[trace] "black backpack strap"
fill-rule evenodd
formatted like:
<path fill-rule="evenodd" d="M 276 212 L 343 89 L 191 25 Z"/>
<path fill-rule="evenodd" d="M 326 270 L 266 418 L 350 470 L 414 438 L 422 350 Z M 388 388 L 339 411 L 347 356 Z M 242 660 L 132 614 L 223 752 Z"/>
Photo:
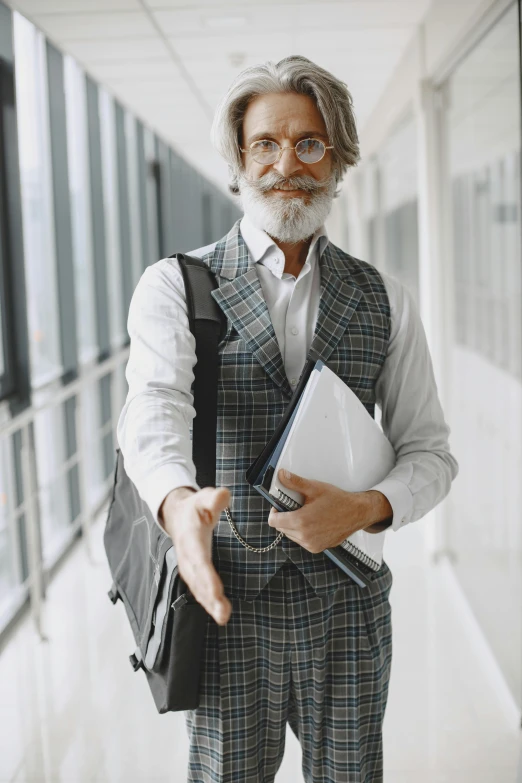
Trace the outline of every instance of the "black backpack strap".
<path fill-rule="evenodd" d="M 216 478 L 216 448 L 218 369 L 218 346 L 226 331 L 226 317 L 210 293 L 218 286 L 215 276 L 202 260 L 178 253 L 173 256 L 177 259 L 184 281 L 189 322 L 191 330 L 195 337 L 197 361 L 194 370 L 193 396 L 196 415 L 193 421 L 193 460 L 196 467 L 196 480 L 200 487 L 215 486 Z"/>

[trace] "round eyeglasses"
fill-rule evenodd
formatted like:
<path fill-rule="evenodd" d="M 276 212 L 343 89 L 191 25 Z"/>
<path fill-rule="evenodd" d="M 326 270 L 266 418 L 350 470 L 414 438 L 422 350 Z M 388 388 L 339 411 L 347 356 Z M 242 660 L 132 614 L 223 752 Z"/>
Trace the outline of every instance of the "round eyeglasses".
<path fill-rule="evenodd" d="M 269 165 L 278 162 L 282 156 L 283 150 L 288 149 L 295 150 L 296 155 L 300 161 L 309 164 L 317 163 L 325 156 L 326 150 L 333 149 L 333 146 L 327 146 L 320 140 L 311 138 L 299 141 L 295 147 L 280 147 L 276 142 L 269 140 L 261 140 L 255 141 L 250 145 L 248 150 L 240 148 L 241 152 L 250 152 L 254 160 L 259 163 L 265 165 Z"/>

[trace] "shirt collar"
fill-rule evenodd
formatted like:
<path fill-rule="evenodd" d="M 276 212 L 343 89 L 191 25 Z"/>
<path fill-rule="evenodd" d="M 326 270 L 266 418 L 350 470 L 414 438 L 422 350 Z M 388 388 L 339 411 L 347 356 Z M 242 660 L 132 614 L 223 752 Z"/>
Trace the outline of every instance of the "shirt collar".
<path fill-rule="evenodd" d="M 284 270 L 284 255 L 274 241 L 266 232 L 255 225 L 246 213 L 241 220 L 240 225 L 241 234 L 249 252 L 250 257 L 253 263 L 261 263 L 269 269 L 276 277 L 281 278 Z M 315 259 L 321 257 L 329 241 L 325 226 L 323 225 L 314 232 L 305 264 L 311 265 Z"/>

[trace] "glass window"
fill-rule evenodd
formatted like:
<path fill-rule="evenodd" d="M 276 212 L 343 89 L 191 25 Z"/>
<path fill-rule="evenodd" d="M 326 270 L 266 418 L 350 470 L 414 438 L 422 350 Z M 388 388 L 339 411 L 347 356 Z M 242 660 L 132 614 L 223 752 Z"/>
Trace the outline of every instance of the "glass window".
<path fill-rule="evenodd" d="M 221 239 L 225 232 L 222 225 L 220 217 L 220 200 L 225 197 L 216 188 L 212 187 L 210 191 L 210 211 L 211 221 L 209 233 L 209 242 L 213 242 Z"/>
<path fill-rule="evenodd" d="M 416 124 L 412 117 L 398 127 L 391 135 L 378 157 L 381 190 L 380 201 L 384 224 L 383 250 L 384 260 L 384 271 L 402 281 L 418 302 L 419 298 L 419 269 L 417 199 L 417 143 Z"/>
<path fill-rule="evenodd" d="M 143 141 L 146 172 L 146 235 L 148 239 L 148 253 L 145 262 L 146 266 L 160 259 L 159 234 L 160 221 L 158 193 L 158 165 L 156 153 L 155 136 L 148 128 L 144 128 L 143 137 Z"/>
<path fill-rule="evenodd" d="M 5 267 L 10 256 L 5 228 L 7 224 L 7 218 L 5 200 L 2 196 L 5 190 L 1 168 L 1 163 L 4 152 L 0 149 L 0 399 L 9 393 L 13 384 L 9 364 L 9 356 L 10 346 L 7 342 L 7 335 L 9 334 L 7 305 L 10 297 L 10 291 L 8 290 Z M 1 126 L 3 106 L 1 105 L 2 89 L 0 83 L 0 140 L 2 136 Z M 3 78 L 0 70 L 0 80 Z"/>
<path fill-rule="evenodd" d="M 133 291 L 132 247 L 130 206 L 129 195 L 127 140 L 125 130 L 125 119 L 126 113 L 122 106 L 115 102 L 115 118 L 118 188 L 119 236 L 119 251 L 121 264 L 119 271 L 120 285 L 122 292 L 122 330 L 127 336 L 127 325 L 128 311 Z"/>
<path fill-rule="evenodd" d="M 360 211 L 362 226 L 361 249 L 361 256 L 370 263 L 380 269 L 384 270 L 384 259 L 381 252 L 381 232 L 380 227 L 381 223 L 379 197 L 380 199 L 380 172 L 377 162 L 377 158 L 375 155 L 361 164 L 360 169 L 354 173 L 353 179 L 355 192 L 354 196 L 360 206 Z"/>
<path fill-rule="evenodd" d="M 86 493 L 92 508 L 96 507 L 103 499 L 106 491 L 103 456 L 100 432 L 101 420 L 101 413 L 99 387 L 99 380 L 82 390 L 82 423 L 85 442 L 85 448 L 86 462 L 85 466 L 86 480 Z"/>
<path fill-rule="evenodd" d="M 520 71 L 517 8 L 513 4 L 464 60 L 444 85 L 451 191 L 452 270 L 454 319 L 451 327 L 449 421 L 452 431 L 452 448 L 460 464 L 460 472 L 448 500 L 448 542 L 455 555 L 455 571 L 519 706 L 522 702 L 522 526 L 520 522 L 522 503 L 522 473 L 521 278 L 520 140 L 521 136 Z"/>
<path fill-rule="evenodd" d="M 114 380 L 113 373 L 109 373 L 101 378 L 99 382 L 100 408 L 101 420 L 100 427 L 102 431 L 101 439 L 104 464 L 104 479 L 109 477 L 114 468 L 114 455 L 115 451 L 114 440 L 114 431 L 112 417 L 112 396 Z"/>
<path fill-rule="evenodd" d="M 3 390 L 3 385 L 2 381 L 6 371 L 5 355 L 5 351 L 6 347 L 4 343 L 4 334 L 3 325 L 5 314 L 2 304 L 2 299 L 0 296 L 0 394 Z M 0 276 L 2 273 L 2 269 L 0 266 Z M 0 243 L 1 241 L 1 235 L 0 237 Z M 3 285 L 3 278 L 2 283 Z"/>
<path fill-rule="evenodd" d="M 191 210 L 193 186 L 192 172 L 183 159 L 171 152 L 171 159 L 172 217 L 174 228 L 174 235 L 170 252 L 185 252 L 201 245 L 191 244 L 190 239 L 193 219 Z"/>
<path fill-rule="evenodd" d="M 75 277 L 75 290 L 77 309 L 77 324 L 79 359 L 81 363 L 87 363 L 96 358 L 98 352 L 96 335 L 92 235 L 92 221 L 90 199 L 88 132 L 85 76 L 82 70 L 71 57 L 66 55 L 64 65 L 66 107 L 68 164 Z"/>
<path fill-rule="evenodd" d="M 52 565 L 70 539 L 70 511 L 69 506 L 67 476 L 61 471 L 66 458 L 64 419 L 62 406 L 42 411 L 35 416 L 35 446 L 39 493 L 39 506 L 42 540 L 43 560 L 46 566 Z"/>
<path fill-rule="evenodd" d="M 143 271 L 141 211 L 138 172 L 138 152 L 136 118 L 128 112 L 125 112 L 125 129 L 127 162 L 128 199 L 129 203 L 131 262 L 133 291 Z"/>
<path fill-rule="evenodd" d="M 119 349 L 126 341 L 126 335 L 122 330 L 123 318 L 123 307 L 121 277 L 121 255 L 119 233 L 119 214 L 115 114 L 115 108 L 113 99 L 105 90 L 99 89 L 99 101 L 101 144 L 103 175 L 103 190 L 105 211 L 107 278 L 109 297 L 109 310 L 111 345 L 112 349 Z"/>
<path fill-rule="evenodd" d="M 160 220 L 160 253 L 163 258 L 181 249 L 177 232 L 178 224 L 174 229 L 179 213 L 174 207 L 172 195 L 178 197 L 183 190 L 184 184 L 181 180 L 177 180 L 177 186 L 173 190 L 171 186 L 171 161 L 178 157 L 167 146 L 164 142 L 157 138 L 156 143 L 158 166 L 158 200 Z M 175 239 L 179 241 L 177 246 L 174 245 Z"/>
<path fill-rule="evenodd" d="M 13 531 L 13 517 L 15 502 L 13 494 L 13 484 L 12 465 L 9 459 L 8 446 L 8 439 L 3 438 L 0 442 L 0 631 L 3 626 L 3 619 L 6 618 L 13 599 L 13 589 L 20 580 L 20 576 L 17 572 L 18 555 L 17 557 Z"/>
<path fill-rule="evenodd" d="M 52 198 L 48 105 L 47 99 L 45 38 L 31 23 L 14 12 L 14 37 L 20 172 L 22 201 L 23 231 L 32 380 L 32 386 L 40 386 L 62 374 L 59 335 L 57 285 Z"/>
<path fill-rule="evenodd" d="M 203 245 L 209 245 L 212 241 L 212 204 L 211 195 L 207 190 L 203 190 L 201 195 L 202 201 L 203 240 Z"/>

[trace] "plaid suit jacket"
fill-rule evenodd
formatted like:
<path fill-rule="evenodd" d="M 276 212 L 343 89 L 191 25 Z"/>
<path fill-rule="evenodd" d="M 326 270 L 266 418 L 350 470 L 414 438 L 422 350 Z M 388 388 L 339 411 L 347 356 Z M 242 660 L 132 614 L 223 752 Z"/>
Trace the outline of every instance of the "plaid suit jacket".
<path fill-rule="evenodd" d="M 218 404 L 216 486 L 227 486 L 231 493 L 231 513 L 240 535 L 255 548 L 269 546 L 277 533 L 267 523 L 271 506 L 246 482 L 245 473 L 273 433 L 292 395 L 274 330 L 255 267 L 250 261 L 248 251 L 240 232 L 238 220 L 227 235 L 202 259 L 217 276 L 218 286 L 212 294 L 227 318 L 228 329 L 220 347 Z M 371 264 L 355 259 L 329 242 L 320 260 L 321 296 L 314 338 L 310 349 L 341 377 L 359 398 L 370 414 L 374 415 L 375 385 L 386 357 L 390 331 L 390 307 L 384 283 L 379 273 Z M 242 546 L 233 535 L 223 513 L 214 533 L 214 561 L 229 596 L 252 601 L 284 562 L 290 558 L 301 571 L 318 595 L 330 593 L 352 580 L 323 553 L 313 554 L 285 537 L 276 548 L 264 553 L 253 553 Z"/>

